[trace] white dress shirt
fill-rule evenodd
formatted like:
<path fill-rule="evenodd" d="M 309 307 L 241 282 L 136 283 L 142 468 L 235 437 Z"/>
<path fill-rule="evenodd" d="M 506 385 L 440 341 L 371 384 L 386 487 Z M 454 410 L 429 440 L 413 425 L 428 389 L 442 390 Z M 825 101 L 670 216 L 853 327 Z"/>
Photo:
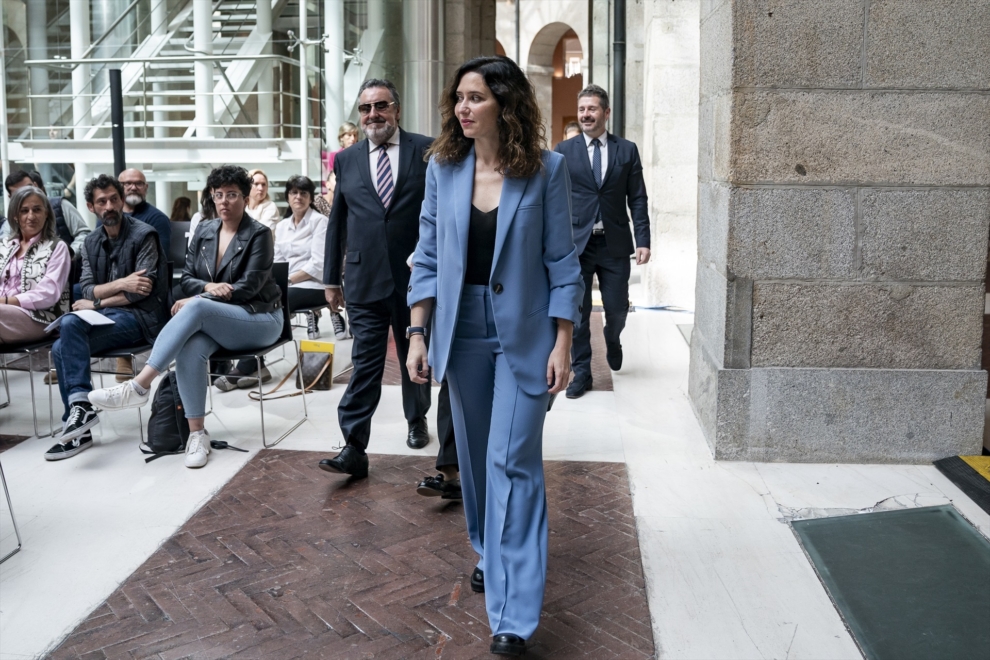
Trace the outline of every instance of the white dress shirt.
<path fill-rule="evenodd" d="M 400 129 L 397 128 L 389 140 L 386 152 L 389 159 L 393 184 L 394 188 L 397 176 L 397 171 L 399 160 L 399 137 Z M 379 145 L 375 145 L 369 138 L 370 159 L 370 166 L 371 180 L 377 191 L 379 149 Z"/>
<path fill-rule="evenodd" d="M 245 213 L 262 224 L 274 231 L 275 227 L 281 219 L 279 211 L 274 202 L 270 200 L 265 200 L 254 209 L 245 206 Z"/>
<path fill-rule="evenodd" d="M 601 144 L 600 148 L 601 156 L 601 173 L 603 182 L 607 171 L 608 159 L 608 153 L 607 130 L 597 138 Z M 592 173 L 594 176 L 594 155 L 595 147 L 592 143 L 593 139 L 585 133 L 582 133 L 585 139 L 589 158 L 592 168 Z M 595 222 L 593 229 L 602 229 L 604 224 L 600 220 Z"/>
<path fill-rule="evenodd" d="M 275 228 L 274 262 L 288 262 L 290 275 L 301 270 L 314 279 L 290 285 L 302 288 L 323 289 L 323 275 L 325 244 L 328 218 L 320 214 L 314 209 L 310 208 L 297 225 L 293 216 L 280 221 Z"/>

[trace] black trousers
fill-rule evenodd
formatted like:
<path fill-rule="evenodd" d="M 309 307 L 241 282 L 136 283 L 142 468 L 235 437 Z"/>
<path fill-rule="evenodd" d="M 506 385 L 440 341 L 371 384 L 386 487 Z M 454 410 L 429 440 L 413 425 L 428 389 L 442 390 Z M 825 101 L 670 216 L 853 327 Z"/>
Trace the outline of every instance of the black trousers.
<path fill-rule="evenodd" d="M 448 384 L 445 378 L 441 385 L 437 403 L 437 432 L 440 445 L 436 463 L 437 469 L 447 466 L 457 466 L 458 464 Z"/>
<path fill-rule="evenodd" d="M 410 321 L 410 311 L 407 305 L 405 292 L 394 291 L 389 298 L 366 304 L 347 303 L 347 311 L 353 337 L 351 360 L 353 365 L 352 375 L 338 407 L 338 418 L 345 441 L 363 451 L 367 448 L 370 436 L 371 421 L 381 397 L 382 379 L 387 356 L 388 332 L 391 326 L 395 341 L 402 382 L 403 411 L 408 423 L 426 416 L 431 403 L 431 389 L 429 383 L 421 385 L 412 383 L 405 366 L 409 345 L 405 333 Z"/>
<path fill-rule="evenodd" d="M 580 261 L 585 290 L 581 323 L 574 330 L 572 349 L 572 368 L 575 382 L 591 377 L 591 359 L 592 355 L 590 325 L 590 317 L 592 309 L 592 286 L 593 276 L 597 275 L 605 314 L 604 336 L 607 345 L 617 343 L 625 325 L 628 311 L 629 279 L 631 270 L 629 257 L 616 258 L 609 255 L 604 235 L 593 234 L 580 257 Z"/>

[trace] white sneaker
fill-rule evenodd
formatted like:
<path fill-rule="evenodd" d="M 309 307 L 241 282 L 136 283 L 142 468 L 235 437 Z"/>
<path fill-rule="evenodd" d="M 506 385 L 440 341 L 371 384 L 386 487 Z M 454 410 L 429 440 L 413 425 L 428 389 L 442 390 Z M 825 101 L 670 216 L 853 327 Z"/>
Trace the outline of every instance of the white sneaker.
<path fill-rule="evenodd" d="M 133 388 L 132 381 L 129 380 L 121 384 L 110 388 L 93 390 L 88 395 L 90 403 L 99 410 L 115 410 L 142 407 L 150 400 L 150 389 L 142 396 Z"/>
<path fill-rule="evenodd" d="M 188 468 L 201 468 L 207 464 L 210 451 L 210 437 L 208 431 L 204 430 L 191 432 L 187 441 L 185 452 L 185 466 Z"/>

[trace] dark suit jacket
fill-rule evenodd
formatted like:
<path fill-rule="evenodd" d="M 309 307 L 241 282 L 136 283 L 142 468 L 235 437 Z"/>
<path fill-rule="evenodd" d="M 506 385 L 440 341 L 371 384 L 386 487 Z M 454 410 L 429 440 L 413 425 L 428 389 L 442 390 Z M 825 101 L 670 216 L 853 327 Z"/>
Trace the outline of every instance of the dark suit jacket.
<path fill-rule="evenodd" d="M 423 155 L 432 142 L 432 138 L 400 130 L 398 171 L 393 173 L 395 189 L 389 209 L 384 208 L 371 177 L 369 146 L 367 138 L 336 154 L 334 162 L 336 187 L 326 235 L 324 284 L 341 285 L 344 273 L 344 295 L 347 302 L 366 304 L 387 298 L 397 291 L 405 295 L 411 275 L 406 260 L 415 250 L 419 235 L 419 216 L 425 192 L 426 163 Z"/>
<path fill-rule="evenodd" d="M 636 247 L 650 248 L 650 226 L 647 194 L 638 149 L 634 143 L 609 133 L 607 137 L 608 155 L 607 167 L 601 189 L 596 184 L 583 134 L 559 143 L 554 150 L 565 156 L 571 179 L 574 240 L 579 253 L 583 252 L 591 233 L 600 207 L 609 255 L 616 258 L 627 257 L 634 253 Z M 635 246 L 629 224 L 628 207 L 631 212 L 635 235 Z"/>

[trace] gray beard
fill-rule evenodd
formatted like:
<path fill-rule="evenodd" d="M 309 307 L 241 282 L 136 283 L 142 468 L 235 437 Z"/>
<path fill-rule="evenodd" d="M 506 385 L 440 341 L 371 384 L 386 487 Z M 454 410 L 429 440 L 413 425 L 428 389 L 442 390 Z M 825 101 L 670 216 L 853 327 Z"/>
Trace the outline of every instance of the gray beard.
<path fill-rule="evenodd" d="M 394 134 L 398 127 L 384 123 L 381 124 L 372 124 L 364 127 L 365 132 L 368 137 L 376 146 L 387 142 Z"/>
<path fill-rule="evenodd" d="M 127 205 L 133 208 L 145 201 L 144 198 L 136 194 L 125 196 L 124 200 Z"/>

